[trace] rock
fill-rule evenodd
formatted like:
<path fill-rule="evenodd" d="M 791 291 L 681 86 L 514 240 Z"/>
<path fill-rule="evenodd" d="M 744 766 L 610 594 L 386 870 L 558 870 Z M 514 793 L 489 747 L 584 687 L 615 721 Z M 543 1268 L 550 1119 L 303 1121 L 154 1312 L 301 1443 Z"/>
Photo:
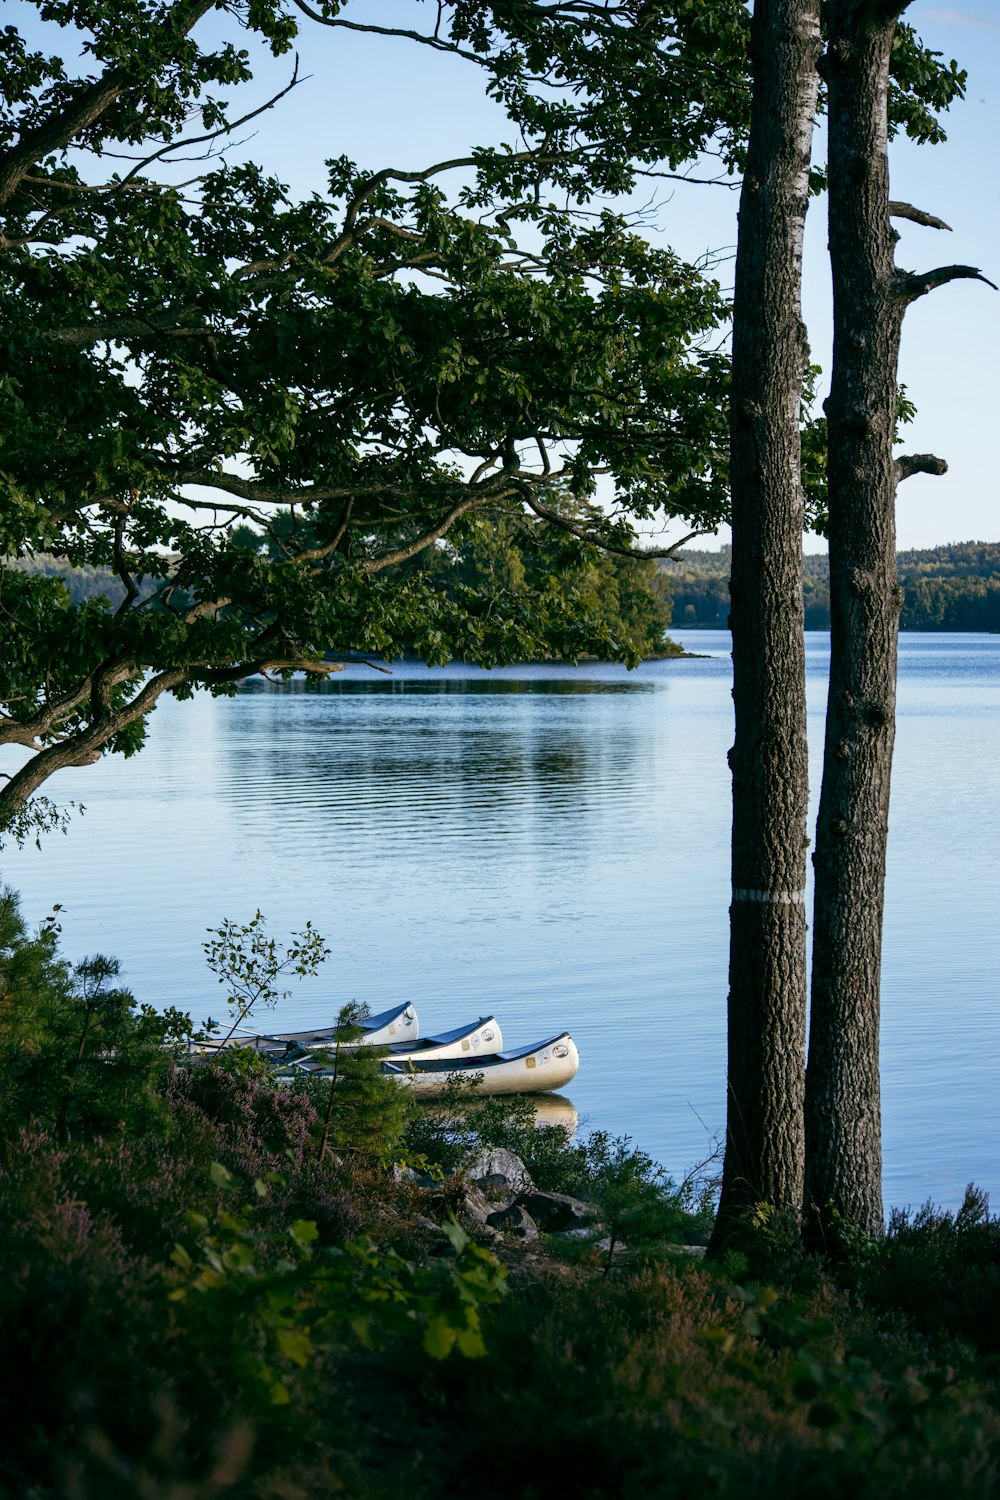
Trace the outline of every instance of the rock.
<path fill-rule="evenodd" d="M 593 1240 L 596 1231 L 591 1228 L 579 1227 L 553 1232 L 554 1236 L 560 1240 L 587 1242 Z"/>
<path fill-rule="evenodd" d="M 478 1227 L 486 1227 L 490 1215 L 493 1210 L 492 1206 L 478 1186 L 472 1183 L 465 1183 L 462 1190 L 462 1205 L 459 1211 L 459 1219 L 467 1221 Z"/>
<path fill-rule="evenodd" d="M 615 1242 L 612 1251 L 612 1241 L 610 1236 L 607 1236 L 596 1242 L 597 1248 L 605 1254 L 621 1255 L 627 1253 L 627 1246 L 620 1240 Z"/>
<path fill-rule="evenodd" d="M 464 1174 L 471 1180 L 478 1182 L 487 1177 L 502 1177 L 508 1183 L 511 1194 L 532 1191 L 533 1184 L 523 1161 L 514 1153 L 504 1148 L 494 1148 L 477 1152 L 464 1166 Z"/>
<path fill-rule="evenodd" d="M 408 1184 L 423 1188 L 435 1187 L 435 1180 L 430 1174 L 418 1172 L 414 1168 L 398 1164 L 394 1164 L 392 1169 L 394 1182 L 398 1185 Z"/>
<path fill-rule="evenodd" d="M 477 1179 L 477 1186 L 486 1198 L 494 1201 L 501 1200 L 509 1200 L 512 1195 L 512 1189 L 506 1177 L 499 1173 L 491 1173 L 484 1177 Z"/>
<path fill-rule="evenodd" d="M 518 1204 L 512 1204 L 507 1207 L 490 1213 L 487 1220 L 488 1225 L 505 1233 L 526 1240 L 533 1240 L 539 1238 L 539 1231 L 534 1221 L 524 1208 Z"/>
<path fill-rule="evenodd" d="M 414 1225 L 423 1232 L 429 1253 L 436 1255 L 446 1255 L 454 1253 L 454 1248 L 449 1237 L 441 1225 L 424 1215 L 415 1217 Z"/>
<path fill-rule="evenodd" d="M 558 1232 L 573 1229 L 583 1229 L 593 1224 L 599 1217 L 599 1210 L 596 1205 L 587 1203 L 568 1195 L 534 1190 L 521 1193 L 520 1201 L 543 1232 Z"/>

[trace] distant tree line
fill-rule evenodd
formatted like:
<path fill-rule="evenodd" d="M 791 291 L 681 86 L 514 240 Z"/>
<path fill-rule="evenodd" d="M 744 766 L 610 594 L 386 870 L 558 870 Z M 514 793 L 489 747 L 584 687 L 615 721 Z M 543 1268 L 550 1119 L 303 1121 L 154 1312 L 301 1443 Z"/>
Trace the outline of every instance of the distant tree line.
<path fill-rule="evenodd" d="M 113 608 L 117 608 L 125 597 L 126 587 L 111 569 L 89 564 L 70 565 L 66 560 L 47 553 L 42 553 L 17 560 L 17 570 L 32 577 L 54 579 L 61 584 L 73 605 L 80 605 L 92 600 L 104 599 Z M 149 597 L 162 580 L 147 577 L 140 580 L 140 597 Z"/>
<path fill-rule="evenodd" d="M 1000 632 L 1000 544 L 975 541 L 928 549 L 901 551 L 897 558 L 900 582 L 905 593 L 899 628 L 906 630 Z M 729 610 L 729 548 L 716 552 L 688 550 L 660 565 L 669 578 L 673 596 L 671 627 L 726 629 Z M 829 565 L 824 554 L 811 554 L 803 558 L 803 586 L 806 630 L 830 629 Z"/>
<path fill-rule="evenodd" d="M 491 531 L 474 523 L 408 568 L 450 595 L 486 584 L 511 598 L 528 591 L 551 590 L 554 608 L 582 605 L 608 634 L 609 652 L 626 638 L 632 649 L 647 657 L 675 650 L 663 633 L 669 628 L 728 628 L 730 548 L 714 552 L 687 548 L 675 559 L 641 562 L 600 554 L 568 535 L 557 537 L 553 528 L 526 520 Z M 897 561 L 904 599 L 901 630 L 1000 632 L 1000 544 L 975 541 L 928 549 L 900 551 Z M 102 596 L 116 608 L 124 595 L 124 587 L 111 570 L 87 565 L 70 567 L 64 560 L 40 554 L 19 562 L 22 571 L 59 579 L 75 605 Z M 828 630 L 830 625 L 828 561 L 824 554 L 809 554 L 803 558 L 803 586 L 806 630 Z M 153 593 L 160 580 L 149 578 L 140 584 L 142 596 Z M 263 540 L 245 528 L 244 544 L 256 549 Z"/>
<path fill-rule="evenodd" d="M 494 533 L 473 523 L 450 544 L 440 546 L 410 569 L 450 595 L 487 584 L 511 598 L 526 591 L 551 590 L 555 608 L 582 604 L 607 632 L 609 650 L 626 638 L 633 649 L 646 657 L 676 650 L 664 633 L 668 628 L 726 628 L 729 611 L 729 547 L 713 552 L 686 548 L 676 559 L 640 562 L 600 554 L 569 536 L 557 537 L 552 527 L 528 521 L 499 527 Z M 1000 544 L 975 541 L 923 550 L 900 551 L 897 561 L 905 598 L 899 628 L 914 631 L 1000 632 Z M 102 596 L 117 608 L 125 588 L 110 570 L 87 565 L 72 567 L 45 554 L 20 561 L 22 571 L 59 579 L 75 605 Z M 828 562 L 825 554 L 810 554 L 803 558 L 803 586 L 806 630 L 828 630 L 830 625 Z M 152 593 L 160 580 L 145 579 L 141 586 L 143 595 Z M 255 548 L 263 541 L 246 528 L 245 544 Z"/>

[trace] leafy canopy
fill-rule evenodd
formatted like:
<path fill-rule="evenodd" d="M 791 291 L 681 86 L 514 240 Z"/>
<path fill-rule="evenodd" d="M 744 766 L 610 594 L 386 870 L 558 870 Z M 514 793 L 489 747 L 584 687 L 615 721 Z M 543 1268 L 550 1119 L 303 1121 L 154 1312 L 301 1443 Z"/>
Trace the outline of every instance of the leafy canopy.
<path fill-rule="evenodd" d="M 610 626 L 586 590 L 498 589 L 487 580 L 441 583 L 439 558 L 423 569 L 406 566 L 468 518 L 531 538 L 525 515 L 631 556 L 634 520 L 678 516 L 696 531 L 715 529 L 726 512 L 726 299 L 709 275 L 647 240 L 599 200 L 629 190 L 640 175 L 686 174 L 713 154 L 723 175 L 739 168 L 748 110 L 746 8 L 736 0 L 602 7 L 533 3 L 442 6 L 434 32 L 401 28 L 415 43 L 457 53 L 476 67 L 509 116 L 514 143 L 473 147 L 457 162 L 370 171 L 338 156 L 311 197 L 296 200 L 264 165 L 217 162 L 182 184 L 170 162 L 217 149 L 244 116 L 253 33 L 281 56 L 303 26 L 372 28 L 339 3 L 223 5 L 206 0 L 36 1 L 49 51 L 6 27 L 0 78 L 0 593 L 7 647 L 0 663 L 0 743 L 29 753 L 0 791 L 0 826 L 30 831 L 29 801 L 57 769 L 140 748 L 146 716 L 162 693 L 228 692 L 254 672 L 331 671 L 346 655 L 416 650 L 433 663 L 457 654 L 484 663 L 587 651 L 634 660 L 640 637 Z M 936 116 L 964 83 L 902 28 L 895 70 L 895 121 L 918 138 L 936 138 Z M 54 580 L 17 566 L 39 552 L 117 575 L 121 597 L 74 602 Z M 248 524 L 273 544 L 255 551 L 240 542 Z M 451 197 L 441 185 L 456 166 L 465 173 Z"/>

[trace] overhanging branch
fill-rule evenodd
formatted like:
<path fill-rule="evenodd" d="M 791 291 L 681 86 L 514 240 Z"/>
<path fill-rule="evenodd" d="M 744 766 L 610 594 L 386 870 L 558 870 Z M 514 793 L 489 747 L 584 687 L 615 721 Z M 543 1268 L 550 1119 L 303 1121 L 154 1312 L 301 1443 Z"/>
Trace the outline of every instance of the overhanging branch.
<path fill-rule="evenodd" d="M 966 265 L 949 265 L 924 273 L 899 272 L 896 279 L 897 295 L 904 304 L 908 305 L 935 289 L 953 281 L 967 279 L 983 282 L 994 290 L 998 290 L 997 286 L 982 274 L 978 268 Z"/>
<path fill-rule="evenodd" d="M 43 124 L 22 134 L 13 148 L 0 157 L 0 204 L 6 203 L 17 189 L 25 176 L 37 162 L 64 148 L 92 124 L 130 87 L 142 82 L 124 68 L 116 67 L 105 71 L 102 76 L 85 88 L 61 110 Z M 176 24 L 178 37 L 186 36 L 205 13 L 212 8 L 215 0 L 187 0 L 177 5 L 170 18 Z"/>
<path fill-rule="evenodd" d="M 947 231 L 951 231 L 951 226 L 941 219 L 908 203 L 897 200 L 890 200 L 888 207 L 890 217 L 905 219 L 924 226 Z"/>
<path fill-rule="evenodd" d="M 540 504 L 529 490 L 522 488 L 523 499 L 530 509 L 542 519 L 553 524 L 602 551 L 627 558 L 634 561 L 644 561 L 676 557 L 677 552 L 692 541 L 709 533 L 698 530 L 693 531 L 665 549 L 642 549 L 630 548 L 605 540 L 554 511 Z"/>
<path fill-rule="evenodd" d="M 444 536 L 453 523 L 469 511 L 486 506 L 517 492 L 517 487 L 512 484 L 506 492 L 494 490 L 469 496 L 454 506 L 441 520 L 410 543 L 369 559 L 362 566 L 362 571 L 370 574 L 407 561 Z"/>
<path fill-rule="evenodd" d="M 932 454 L 900 455 L 895 461 L 897 483 L 917 474 L 926 474 L 938 476 L 944 475 L 948 470 L 948 465 L 946 461 Z"/>
<path fill-rule="evenodd" d="M 198 136 L 172 141 L 140 161 L 127 173 L 120 184 L 112 185 L 112 192 L 132 184 L 135 178 L 154 162 L 172 154 L 176 150 L 186 149 L 191 146 L 206 144 L 230 134 L 245 124 L 271 109 L 299 84 L 299 58 L 296 52 L 294 59 L 293 72 L 289 83 L 265 102 L 234 121 L 228 122 L 214 131 Z"/>
<path fill-rule="evenodd" d="M 332 661 L 324 661 L 311 658 L 277 658 L 245 661 L 226 668 L 192 667 L 188 675 L 190 681 L 208 686 L 219 686 L 253 676 L 277 672 L 300 672 L 318 675 L 327 675 L 344 670 L 344 664 Z"/>
<path fill-rule="evenodd" d="M 435 50 L 455 55 L 482 66 L 489 66 L 489 59 L 438 37 L 402 28 L 386 27 L 349 21 L 338 17 L 325 17 L 303 0 L 295 0 L 295 4 L 300 11 L 315 22 L 328 27 L 410 40 L 430 47 Z"/>

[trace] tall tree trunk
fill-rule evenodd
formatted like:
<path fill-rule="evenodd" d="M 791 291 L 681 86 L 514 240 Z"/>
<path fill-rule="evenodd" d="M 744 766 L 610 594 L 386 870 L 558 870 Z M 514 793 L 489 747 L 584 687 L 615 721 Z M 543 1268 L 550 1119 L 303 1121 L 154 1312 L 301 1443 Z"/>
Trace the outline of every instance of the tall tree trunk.
<path fill-rule="evenodd" d="M 894 437 L 902 306 L 896 298 L 893 238 L 888 209 L 887 100 L 889 54 L 899 15 L 859 0 L 827 5 L 828 49 L 823 65 L 829 88 L 829 236 L 834 295 L 834 345 L 831 393 L 826 405 L 829 443 L 828 482 L 831 619 L 831 660 L 822 785 L 815 854 L 816 890 L 807 1099 L 807 1203 L 811 1217 L 827 1217 L 831 1209 L 868 1232 L 882 1232 L 879 1048 L 879 995 L 884 881 L 891 764 L 894 743 L 897 634 L 900 603 L 896 575 Z"/>
<path fill-rule="evenodd" d="M 746 1208 L 760 1202 L 799 1212 L 803 1180 L 803 1104 L 806 995 L 806 928 L 804 898 L 808 793 L 802 587 L 803 500 L 800 473 L 800 406 L 807 349 L 801 314 L 801 266 L 820 40 L 818 0 L 757 0 L 752 23 L 753 111 L 740 211 L 734 309 L 731 447 L 732 501 L 731 617 L 736 725 L 730 760 L 733 776 L 733 817 L 727 1133 L 720 1208 L 714 1243 L 721 1246 Z"/>
<path fill-rule="evenodd" d="M 902 318 L 910 301 L 948 280 L 979 275 L 972 267 L 952 266 L 919 277 L 896 269 L 891 215 L 947 229 L 929 214 L 889 200 L 887 102 L 890 55 L 898 19 L 908 5 L 884 0 L 828 0 L 825 10 L 829 46 L 822 65 L 829 92 L 829 232 L 834 300 L 834 342 L 831 394 L 826 404 L 829 448 L 828 477 L 831 618 L 831 659 L 823 773 L 815 855 L 815 921 L 806 1102 L 806 1205 L 813 1232 L 822 1235 L 839 1219 L 877 1236 L 883 1229 L 879 1063 L 880 968 L 891 765 L 894 741 L 898 620 L 902 599 L 896 576 L 895 495 L 898 480 L 914 472 L 942 473 L 946 465 L 929 455 L 893 460 Z"/>

